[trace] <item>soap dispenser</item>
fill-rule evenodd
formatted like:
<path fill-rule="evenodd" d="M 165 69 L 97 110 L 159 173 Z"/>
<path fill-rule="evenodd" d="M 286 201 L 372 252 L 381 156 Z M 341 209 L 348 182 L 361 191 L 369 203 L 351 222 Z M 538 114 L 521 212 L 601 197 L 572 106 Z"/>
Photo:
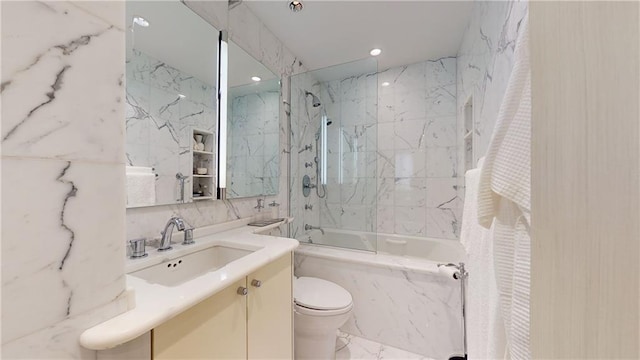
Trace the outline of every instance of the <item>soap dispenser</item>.
<path fill-rule="evenodd" d="M 280 204 L 275 201 L 275 199 L 270 203 L 269 202 L 268 206 L 271 207 L 271 217 L 276 219 L 281 217 L 279 215 L 279 210 Z"/>

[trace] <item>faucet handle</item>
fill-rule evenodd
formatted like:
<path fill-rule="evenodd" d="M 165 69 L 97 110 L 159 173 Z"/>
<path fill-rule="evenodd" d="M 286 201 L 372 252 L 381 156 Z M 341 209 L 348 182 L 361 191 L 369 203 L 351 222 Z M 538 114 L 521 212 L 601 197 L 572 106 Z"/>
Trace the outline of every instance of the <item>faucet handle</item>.
<path fill-rule="evenodd" d="M 174 217 L 171 219 L 173 219 L 176 225 L 177 230 L 180 231 L 181 231 L 185 230 L 185 226 L 184 221 L 182 218 L 178 217 Z"/>
<path fill-rule="evenodd" d="M 257 201 L 257 206 L 253 207 L 259 211 L 263 208 L 264 208 L 263 201 L 264 203 L 264 199 L 258 198 Z"/>
<path fill-rule="evenodd" d="M 193 232 L 194 228 L 184 229 L 184 239 L 182 245 L 190 245 L 195 243 L 194 239 L 193 238 Z"/>

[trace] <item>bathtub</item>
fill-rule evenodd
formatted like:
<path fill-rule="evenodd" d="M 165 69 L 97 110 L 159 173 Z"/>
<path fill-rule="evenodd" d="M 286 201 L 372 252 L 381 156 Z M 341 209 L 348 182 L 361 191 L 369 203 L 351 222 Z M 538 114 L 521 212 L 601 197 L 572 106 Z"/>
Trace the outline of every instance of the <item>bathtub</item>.
<path fill-rule="evenodd" d="M 352 294 L 354 303 L 354 314 L 341 329 L 348 333 L 435 359 L 448 359 L 451 355 L 463 353 L 460 284 L 456 281 L 443 276 L 438 272 L 437 263 L 457 263 L 465 259 L 464 250 L 458 241 L 424 238 L 391 234 L 382 234 L 326 229 L 324 236 L 316 229 L 310 233 L 312 244 L 301 243 L 295 253 L 295 275 L 319 277 L 339 284 Z M 345 246 L 361 250 L 338 248 L 333 246 Z M 379 251 L 374 253 L 374 243 Z M 303 242 L 309 238 L 300 238 Z"/>

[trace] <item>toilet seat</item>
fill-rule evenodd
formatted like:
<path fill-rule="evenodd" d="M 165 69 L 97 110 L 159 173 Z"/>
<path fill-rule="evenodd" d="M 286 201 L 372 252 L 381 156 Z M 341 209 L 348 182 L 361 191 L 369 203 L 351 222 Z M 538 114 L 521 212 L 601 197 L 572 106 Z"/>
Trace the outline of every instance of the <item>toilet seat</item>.
<path fill-rule="evenodd" d="M 320 310 L 307 308 L 303 306 L 296 303 L 294 306 L 297 313 L 310 316 L 319 317 L 325 317 L 341 315 L 350 312 L 353 308 L 353 302 L 348 306 L 344 308 L 331 310 Z"/>
<path fill-rule="evenodd" d="M 294 280 L 294 300 L 296 307 L 296 311 L 310 315 L 315 314 L 328 316 L 332 314 L 341 314 L 349 311 L 353 306 L 351 294 L 348 291 L 336 284 L 322 279 L 309 277 L 301 277 Z"/>

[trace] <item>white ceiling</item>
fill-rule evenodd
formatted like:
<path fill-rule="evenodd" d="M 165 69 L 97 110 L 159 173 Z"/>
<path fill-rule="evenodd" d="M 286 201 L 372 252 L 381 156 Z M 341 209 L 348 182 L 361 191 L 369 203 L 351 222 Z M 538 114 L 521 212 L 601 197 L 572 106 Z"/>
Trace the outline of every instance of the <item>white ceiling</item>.
<path fill-rule="evenodd" d="M 289 0 L 244 1 L 265 24 L 303 63 L 310 71 L 367 57 L 371 48 L 379 48 L 384 51 L 377 57 L 380 69 L 409 64 L 424 60 L 456 55 L 471 14 L 472 1 L 345 1 L 303 0 L 304 8 L 301 12 L 293 13 L 288 8 Z"/>

